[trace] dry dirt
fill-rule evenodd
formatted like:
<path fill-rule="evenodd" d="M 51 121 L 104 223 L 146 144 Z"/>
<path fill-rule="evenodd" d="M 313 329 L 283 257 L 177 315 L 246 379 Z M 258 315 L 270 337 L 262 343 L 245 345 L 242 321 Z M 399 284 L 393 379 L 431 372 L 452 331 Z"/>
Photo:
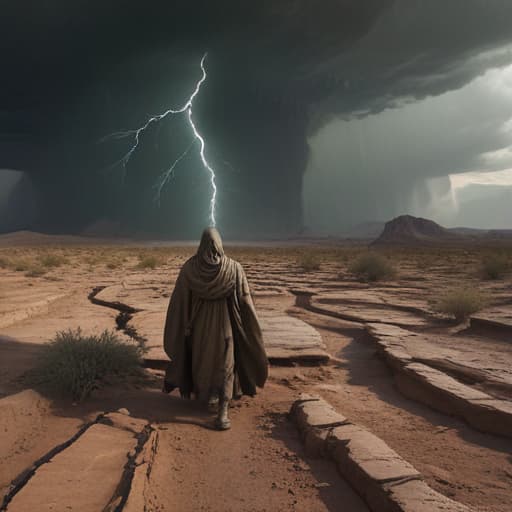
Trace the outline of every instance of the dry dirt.
<path fill-rule="evenodd" d="M 340 477 L 331 463 L 306 457 L 294 426 L 286 417 L 291 405 L 301 392 L 319 393 L 352 421 L 361 424 L 383 440 L 424 475 L 430 487 L 481 512 L 509 512 L 512 508 L 512 440 L 479 432 L 461 421 L 403 397 L 394 386 L 390 369 L 377 355 L 375 345 L 364 329 L 364 319 L 385 321 L 431 336 L 433 350 L 454 340 L 449 349 L 469 353 L 491 372 L 500 371 L 500 378 L 509 379 L 503 368 L 512 368 L 512 354 L 507 335 L 482 329 L 459 332 L 452 324 L 431 314 L 428 299 L 452 284 L 464 282 L 490 290 L 502 313 L 512 311 L 510 280 L 483 282 L 475 272 L 480 255 L 467 251 L 394 254 L 400 273 L 392 282 L 374 285 L 359 283 L 348 274 L 347 265 L 361 248 L 234 248 L 228 252 L 241 261 L 247 271 L 258 309 L 286 313 L 308 323 L 319 331 L 333 360 L 324 366 L 272 366 L 268 385 L 254 400 L 244 399 L 232 408 L 233 430 L 221 433 L 211 430 L 211 418 L 197 405 L 160 393 L 161 373 L 153 370 L 151 381 L 142 387 L 136 383 L 100 390 L 87 402 L 76 405 L 31 391 L 21 375 L 34 365 L 41 344 L 49 340 L 59 330 L 80 326 L 86 333 L 115 328 L 116 310 L 92 304 L 87 297 L 94 287 L 146 281 L 150 300 L 167 302 L 176 273 L 193 248 L 68 247 L 60 240 L 58 249 L 45 239 L 45 247 L 6 248 L 0 251 L 0 258 L 27 259 L 34 265 L 50 250 L 64 255 L 66 262 L 46 269 L 43 275 L 33 278 L 9 266 L 0 270 L 0 490 L 6 492 L 12 479 L 53 447 L 69 439 L 82 424 L 102 412 L 126 408 L 133 416 L 151 421 L 160 434 L 146 505 L 149 511 L 193 510 L 220 511 L 366 511 L 366 506 Z M 296 292 L 315 292 L 314 303 L 327 311 L 317 313 L 295 305 Z M 321 260 L 321 269 L 304 272 L 297 263 L 302 254 L 312 252 Z M 156 258 L 155 269 L 143 264 L 148 255 Z"/>

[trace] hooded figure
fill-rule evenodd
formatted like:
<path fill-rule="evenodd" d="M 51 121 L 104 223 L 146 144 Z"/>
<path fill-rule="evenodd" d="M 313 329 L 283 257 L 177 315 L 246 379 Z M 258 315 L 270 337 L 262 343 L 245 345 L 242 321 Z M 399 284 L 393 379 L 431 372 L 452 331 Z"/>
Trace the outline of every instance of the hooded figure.
<path fill-rule="evenodd" d="M 220 429 L 230 429 L 228 414 L 229 401 L 235 396 L 255 395 L 257 387 L 263 387 L 268 375 L 268 363 L 263 344 L 262 335 L 244 270 L 239 263 L 225 256 L 220 236 L 216 228 L 206 228 L 203 233 L 197 253 L 184 264 L 180 272 L 169 304 L 164 332 L 164 348 L 171 361 L 166 371 L 164 391 L 169 392 L 178 387 L 183 398 L 190 398 L 192 393 L 196 399 L 208 401 L 209 408 L 217 410 L 216 427 Z"/>

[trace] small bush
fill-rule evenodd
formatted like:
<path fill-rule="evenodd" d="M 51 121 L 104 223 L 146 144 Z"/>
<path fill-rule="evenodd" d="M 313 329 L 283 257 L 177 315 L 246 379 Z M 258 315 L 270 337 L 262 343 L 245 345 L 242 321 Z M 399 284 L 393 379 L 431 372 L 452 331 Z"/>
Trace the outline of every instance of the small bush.
<path fill-rule="evenodd" d="M 388 279 L 392 277 L 396 274 L 395 270 L 387 258 L 376 253 L 369 252 L 358 257 L 349 267 L 349 272 L 355 275 L 358 279 L 369 282 L 373 282 Z"/>
<path fill-rule="evenodd" d="M 35 265 L 34 265 L 26 271 L 25 276 L 30 277 L 40 277 L 46 274 L 47 270 L 39 266 Z"/>
<path fill-rule="evenodd" d="M 137 346 L 124 343 L 112 332 L 105 331 L 98 336 L 93 335 L 87 336 L 82 334 L 81 329 L 58 332 L 53 340 L 44 346 L 40 361 L 33 373 L 33 378 L 36 383 L 46 385 L 59 393 L 70 396 L 74 401 L 81 401 L 88 397 L 94 389 L 114 380 L 133 375 L 141 375 L 141 351 Z"/>
<path fill-rule="evenodd" d="M 163 260 L 156 255 L 147 254 L 139 255 L 139 261 L 135 268 L 139 269 L 154 269 L 163 264 Z"/>
<path fill-rule="evenodd" d="M 473 288 L 462 287 L 453 289 L 448 291 L 439 298 L 434 304 L 434 311 L 452 316 L 459 322 L 467 320 L 469 316 L 481 310 L 488 304 L 488 300 L 486 296 L 477 290 Z"/>
<path fill-rule="evenodd" d="M 500 279 L 504 277 L 509 273 L 510 269 L 510 263 L 507 257 L 503 255 L 495 254 L 487 257 L 482 260 L 481 265 L 481 274 L 484 279 L 496 280 Z"/>
<path fill-rule="evenodd" d="M 315 271 L 320 269 L 321 263 L 320 259 L 315 253 L 307 252 L 300 255 L 297 261 L 298 266 L 305 272 L 310 272 Z"/>
<path fill-rule="evenodd" d="M 59 267 L 67 263 L 67 258 L 61 255 L 49 253 L 41 256 L 40 262 L 43 267 L 50 268 L 54 268 Z"/>

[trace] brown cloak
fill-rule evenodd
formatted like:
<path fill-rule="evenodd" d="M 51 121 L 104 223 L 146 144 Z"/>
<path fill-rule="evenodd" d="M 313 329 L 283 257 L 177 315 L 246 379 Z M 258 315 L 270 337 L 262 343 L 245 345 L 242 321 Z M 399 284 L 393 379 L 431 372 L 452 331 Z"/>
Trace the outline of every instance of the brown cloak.
<path fill-rule="evenodd" d="M 166 372 L 164 389 L 169 392 L 178 387 L 183 395 L 194 393 L 197 398 L 205 399 L 212 388 L 230 387 L 227 397 L 243 394 L 253 396 L 256 392 L 256 387 L 263 387 L 268 375 L 268 363 L 264 348 L 261 331 L 244 270 L 240 264 L 224 255 L 221 238 L 216 229 L 209 228 L 204 231 L 197 253 L 185 263 L 180 272 L 169 304 L 164 332 L 164 349 L 171 360 Z"/>

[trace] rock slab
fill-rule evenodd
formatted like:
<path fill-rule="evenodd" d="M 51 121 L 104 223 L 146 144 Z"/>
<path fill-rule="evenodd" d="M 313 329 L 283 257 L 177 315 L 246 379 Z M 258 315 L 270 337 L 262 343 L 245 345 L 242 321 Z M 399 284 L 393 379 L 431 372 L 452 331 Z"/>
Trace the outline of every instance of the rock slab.
<path fill-rule="evenodd" d="M 148 422 L 143 420 L 131 418 L 119 413 L 106 416 L 99 422 L 92 425 L 70 446 L 39 467 L 27 483 L 13 498 L 8 507 L 8 512 L 24 512 L 31 510 L 54 512 L 62 510 L 100 512 L 107 509 L 112 500 L 120 498 L 116 496 L 130 455 L 134 453 L 138 443 L 137 437 Z"/>
<path fill-rule="evenodd" d="M 325 364 L 331 358 L 326 350 L 325 345 L 319 332 L 308 324 L 300 320 L 289 316 L 272 313 L 262 313 L 259 318 L 262 329 L 266 352 L 271 363 L 280 364 L 304 363 L 317 364 Z M 146 366 L 157 369 L 165 369 L 169 360 L 162 347 L 162 335 L 165 318 L 163 313 L 151 312 L 142 312 L 135 315 L 132 323 L 139 334 L 147 338 L 149 351 L 145 356 Z"/>
<path fill-rule="evenodd" d="M 360 426 L 352 424 L 341 414 L 335 411 L 332 406 L 322 399 L 314 396 L 302 396 L 293 404 L 291 413 L 296 422 L 309 454 L 327 457 L 335 462 L 340 474 L 358 493 L 366 502 L 373 512 L 469 512 L 470 509 L 434 491 L 423 481 L 420 473 L 409 463 L 401 457 L 382 440 Z"/>
<path fill-rule="evenodd" d="M 450 351 L 445 351 L 447 355 L 444 360 L 440 352 L 429 354 L 425 348 L 420 354 L 411 355 L 411 346 L 418 343 L 428 345 L 428 340 L 423 336 L 394 326 L 378 324 L 368 324 L 367 329 L 377 345 L 379 351 L 394 372 L 395 383 L 402 394 L 441 412 L 462 418 L 471 426 L 481 431 L 508 437 L 512 437 L 512 401 L 496 398 L 482 391 L 460 381 L 450 375 L 431 366 L 435 365 L 453 373 L 477 376 L 485 374 L 485 369 L 473 368 L 475 362 L 471 361 L 471 367 L 462 365 Z"/>

